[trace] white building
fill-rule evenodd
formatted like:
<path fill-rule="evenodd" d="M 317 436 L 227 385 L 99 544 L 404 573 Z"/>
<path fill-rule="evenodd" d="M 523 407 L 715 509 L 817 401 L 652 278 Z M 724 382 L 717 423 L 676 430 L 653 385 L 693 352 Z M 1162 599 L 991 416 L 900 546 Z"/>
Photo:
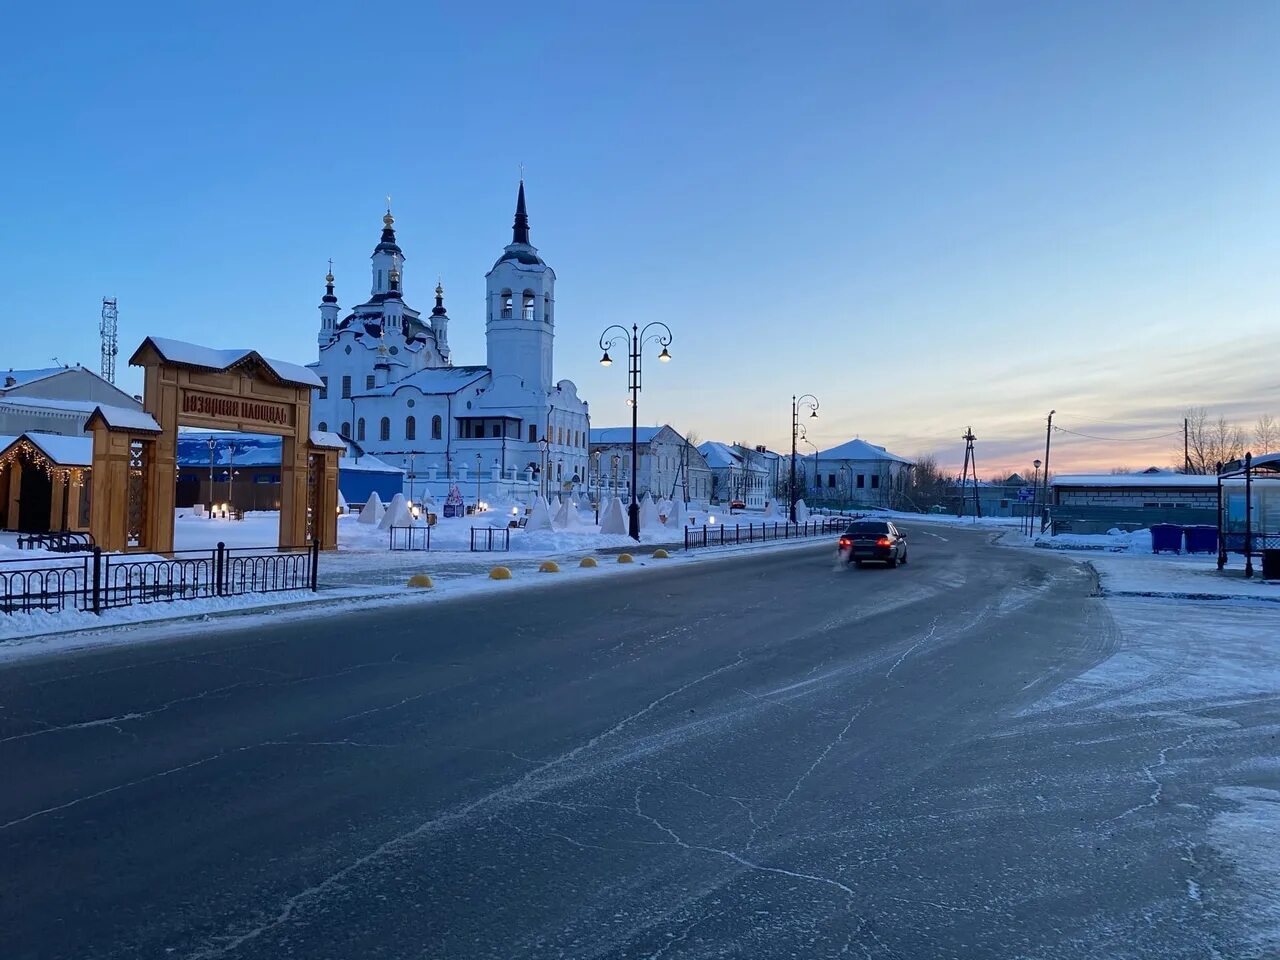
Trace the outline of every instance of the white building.
<path fill-rule="evenodd" d="M 712 475 L 702 454 L 670 425 L 638 427 L 637 497 L 643 498 L 647 492 L 656 500 L 666 499 L 707 500 L 711 497 Z M 593 478 L 598 464 L 604 490 L 607 494 L 616 489 L 621 497 L 628 500 L 631 474 L 631 426 L 595 428 L 590 431 L 590 444 Z"/>
<path fill-rule="evenodd" d="M 422 483 L 451 480 L 475 484 L 477 467 L 484 483 L 520 493 L 540 478 L 543 462 L 548 463 L 548 488 L 586 478 L 590 413 L 570 380 L 554 380 L 555 274 L 531 244 L 523 181 L 518 192 L 512 240 L 486 275 L 486 364 L 454 366 L 448 339 L 449 321 L 440 284 L 435 289 L 435 306 L 426 317 L 405 302 L 402 288 L 404 256 L 397 242 L 390 210 L 372 257 L 370 297 L 341 319 L 331 271 L 320 307 L 319 360 L 310 366 L 325 384 L 312 404 L 313 428 L 336 431 L 391 465 L 407 467 Z"/>
<path fill-rule="evenodd" d="M 82 437 L 87 418 L 99 404 L 141 411 L 141 402 L 87 368 L 78 365 L 0 372 L 0 435 L 15 436 L 25 432 L 34 432 Z"/>
<path fill-rule="evenodd" d="M 819 452 L 797 463 L 797 471 L 803 470 L 805 496 L 816 502 L 829 501 L 862 506 L 897 506 L 899 496 L 909 484 L 913 461 L 889 452 L 883 447 L 857 438 Z"/>
<path fill-rule="evenodd" d="M 763 509 L 770 498 L 773 481 L 772 466 L 764 454 L 768 452 L 737 444 L 727 444 L 708 440 L 699 447 L 713 476 L 712 499 L 723 503 L 742 502 L 749 509 Z"/>

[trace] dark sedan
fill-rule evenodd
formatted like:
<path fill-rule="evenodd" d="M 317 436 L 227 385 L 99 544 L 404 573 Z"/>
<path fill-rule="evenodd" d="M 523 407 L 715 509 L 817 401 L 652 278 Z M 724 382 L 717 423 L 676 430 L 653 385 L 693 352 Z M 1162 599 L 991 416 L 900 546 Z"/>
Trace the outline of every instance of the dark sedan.
<path fill-rule="evenodd" d="M 865 562 L 881 562 L 892 568 L 907 562 L 907 546 L 906 537 L 892 522 L 877 520 L 858 520 L 851 523 L 841 536 L 838 547 L 841 558 L 860 568 Z"/>

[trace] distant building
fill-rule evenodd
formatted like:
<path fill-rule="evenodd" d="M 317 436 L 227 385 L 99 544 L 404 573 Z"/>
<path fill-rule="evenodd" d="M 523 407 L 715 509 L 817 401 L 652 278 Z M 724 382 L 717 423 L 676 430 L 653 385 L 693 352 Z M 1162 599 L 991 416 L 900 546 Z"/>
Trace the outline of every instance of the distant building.
<path fill-rule="evenodd" d="M 1156 523 L 1191 525 L 1217 523 L 1217 477 L 1213 475 L 1193 475 L 1164 472 L 1146 472 L 1137 474 L 1061 475 L 1052 477 L 1050 514 L 1056 532 L 1095 533 L 1117 527 L 1123 529 L 1141 529 Z"/>
<path fill-rule="evenodd" d="M 136 410 L 142 410 L 141 402 L 87 368 L 78 364 L 73 366 L 18 370 L 12 369 L 0 373 L 0 434 L 14 436 L 28 431 L 80 437 L 84 435 L 84 426 L 89 416 L 99 404 Z"/>
<path fill-rule="evenodd" d="M 694 447 L 677 431 L 668 424 L 657 427 L 638 427 L 637 434 L 639 457 L 637 468 L 637 496 L 642 498 L 648 492 L 656 500 L 681 498 L 687 500 L 706 500 L 712 496 L 712 473 L 699 448 Z M 593 478 L 598 465 L 602 488 L 606 494 L 616 488 L 620 495 L 628 498 L 631 473 L 631 427 L 592 428 L 590 432 L 591 474 L 583 480 L 594 490 Z"/>
<path fill-rule="evenodd" d="M 893 507 L 902 505 L 904 492 L 910 484 L 910 472 L 914 466 L 913 461 L 889 452 L 883 447 L 855 438 L 837 446 L 820 451 L 804 460 L 806 479 L 804 486 L 805 496 L 816 503 L 837 502 L 843 505 Z"/>
<path fill-rule="evenodd" d="M 370 297 L 341 318 L 331 271 L 320 306 L 319 359 L 310 366 L 325 384 L 312 402 L 313 429 L 336 432 L 371 453 L 423 476 L 474 483 L 477 467 L 485 482 L 512 490 L 517 482 L 529 483 L 548 462 L 551 488 L 587 473 L 589 410 L 572 381 L 554 379 L 555 274 L 531 244 L 523 181 L 518 192 L 512 239 L 485 277 L 487 290 L 485 316 L 486 363 L 455 367 L 448 336 L 450 322 L 440 284 L 435 288 L 435 306 L 426 317 L 404 300 L 403 275 L 404 255 L 398 243 L 390 210 L 372 256 Z"/>
<path fill-rule="evenodd" d="M 699 447 L 713 478 L 710 497 L 713 502 L 723 503 L 742 502 L 749 509 L 763 509 L 767 501 L 776 496 L 776 487 L 773 482 L 775 462 L 770 459 L 765 449 L 708 440 Z"/>

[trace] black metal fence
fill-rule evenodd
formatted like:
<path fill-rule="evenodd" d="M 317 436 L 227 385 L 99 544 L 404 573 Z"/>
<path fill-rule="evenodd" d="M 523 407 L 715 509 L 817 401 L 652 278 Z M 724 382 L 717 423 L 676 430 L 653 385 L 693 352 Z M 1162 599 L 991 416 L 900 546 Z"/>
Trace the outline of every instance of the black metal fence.
<path fill-rule="evenodd" d="M 470 551 L 475 552 L 487 552 L 510 551 L 510 527 L 473 527 L 470 532 Z"/>
<path fill-rule="evenodd" d="M 389 528 L 389 549 L 393 551 L 429 551 L 431 547 L 431 525 L 423 526 L 393 526 Z"/>
<path fill-rule="evenodd" d="M 75 610 L 98 613 L 108 609 L 136 604 L 262 593 L 317 589 L 319 543 L 300 550 L 267 551 L 261 548 L 228 548 L 221 542 L 212 550 L 178 551 L 168 558 L 147 558 L 105 553 L 98 547 L 74 561 L 60 562 L 49 559 L 0 560 L 0 613 Z"/>
<path fill-rule="evenodd" d="M 92 534 L 85 532 L 64 532 L 58 532 L 21 535 L 16 540 L 18 550 L 43 550 L 51 552 L 78 552 L 91 550 L 95 544 Z"/>
<path fill-rule="evenodd" d="M 686 527 L 684 533 L 684 546 L 685 550 L 713 546 L 725 546 L 768 541 L 812 538 L 838 534 L 846 528 L 849 522 L 847 518 L 829 518 L 793 524 L 785 521 L 742 524 L 720 524 L 697 527 Z"/>

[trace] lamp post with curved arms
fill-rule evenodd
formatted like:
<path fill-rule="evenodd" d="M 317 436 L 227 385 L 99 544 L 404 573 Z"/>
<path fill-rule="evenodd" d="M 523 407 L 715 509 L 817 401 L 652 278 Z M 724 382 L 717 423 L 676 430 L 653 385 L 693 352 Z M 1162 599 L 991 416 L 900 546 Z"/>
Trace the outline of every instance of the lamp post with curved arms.
<path fill-rule="evenodd" d="M 789 519 L 792 523 L 796 522 L 796 446 L 797 438 L 800 432 L 799 412 L 802 408 L 810 411 L 809 419 L 817 418 L 817 411 L 819 407 L 819 401 L 811 393 L 797 397 L 793 395 L 791 409 L 792 418 L 790 480 L 789 485 Z"/>
<path fill-rule="evenodd" d="M 662 321 L 652 321 L 641 328 L 634 323 L 630 331 L 620 325 L 615 324 L 606 328 L 600 336 L 599 347 L 603 352 L 600 362 L 604 366 L 610 366 L 613 362 L 609 354 L 610 347 L 625 346 L 629 348 L 629 402 L 632 414 L 630 503 L 628 508 L 629 534 L 635 541 L 640 541 L 640 509 L 636 494 L 638 478 L 638 394 L 641 389 L 641 359 L 643 346 L 650 341 L 663 347 L 657 358 L 660 362 L 668 362 L 671 358 L 668 348 L 673 338 L 670 328 Z"/>

